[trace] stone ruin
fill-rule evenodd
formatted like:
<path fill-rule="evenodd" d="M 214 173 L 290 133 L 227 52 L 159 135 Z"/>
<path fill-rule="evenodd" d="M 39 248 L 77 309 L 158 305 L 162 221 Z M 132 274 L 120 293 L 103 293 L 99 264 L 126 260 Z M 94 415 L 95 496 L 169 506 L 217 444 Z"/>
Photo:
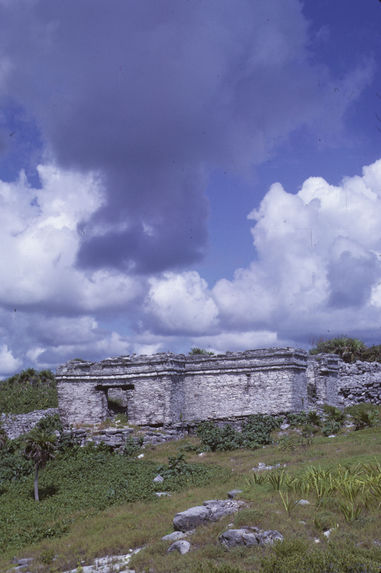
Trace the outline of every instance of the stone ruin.
<path fill-rule="evenodd" d="M 150 356 L 122 356 L 93 363 L 75 359 L 59 367 L 56 374 L 60 415 L 63 423 L 69 426 L 94 425 L 104 421 L 116 409 L 127 414 L 129 423 L 138 426 L 191 428 L 201 421 L 209 420 L 226 421 L 239 421 L 252 414 L 274 414 L 314 409 L 325 403 L 337 406 L 341 405 L 342 399 L 339 394 L 339 374 L 341 360 L 335 355 L 320 355 L 312 358 L 304 350 L 292 348 L 273 348 L 215 355 L 178 355 L 170 353 L 163 353 Z"/>

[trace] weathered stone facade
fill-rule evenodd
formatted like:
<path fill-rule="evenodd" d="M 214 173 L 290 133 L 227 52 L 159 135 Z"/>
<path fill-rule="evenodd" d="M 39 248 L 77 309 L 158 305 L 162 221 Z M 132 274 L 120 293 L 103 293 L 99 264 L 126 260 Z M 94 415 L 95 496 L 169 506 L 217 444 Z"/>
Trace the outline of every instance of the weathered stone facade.
<path fill-rule="evenodd" d="M 117 397 L 128 415 L 129 423 L 140 426 L 169 426 L 177 424 L 193 425 L 202 420 L 232 420 L 258 413 L 273 414 L 315 408 L 324 403 L 339 405 L 337 382 L 339 366 L 338 356 L 328 355 L 310 358 L 304 350 L 290 348 L 256 350 L 218 355 L 177 355 L 169 353 L 146 356 L 127 356 L 107 359 L 97 363 L 74 360 L 60 367 L 57 371 L 59 406 L 61 419 L 68 425 L 96 424 L 106 419 L 109 414 L 108 400 L 111 394 L 113 402 Z"/>
<path fill-rule="evenodd" d="M 340 402 L 344 407 L 361 402 L 370 402 L 376 404 L 381 404 L 381 364 L 377 362 L 365 362 L 357 361 L 351 365 L 340 361 L 339 376 L 339 396 Z"/>

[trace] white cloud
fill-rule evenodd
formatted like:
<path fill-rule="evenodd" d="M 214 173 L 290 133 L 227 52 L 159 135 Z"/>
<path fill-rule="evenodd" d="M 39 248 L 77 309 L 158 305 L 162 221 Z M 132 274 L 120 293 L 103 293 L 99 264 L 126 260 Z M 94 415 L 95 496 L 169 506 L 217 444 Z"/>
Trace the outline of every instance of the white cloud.
<path fill-rule="evenodd" d="M 145 302 L 146 326 L 159 335 L 178 334 L 191 337 L 192 344 L 219 351 L 288 344 L 306 344 L 315 336 L 333 333 L 365 332 L 368 337 L 378 332 L 381 316 L 381 160 L 364 168 L 362 175 L 344 178 L 340 185 L 333 186 L 320 177 L 308 178 L 297 193 L 288 193 L 279 182 L 272 185 L 259 206 L 248 215 L 255 223 L 251 231 L 257 259 L 248 267 L 235 270 L 233 280 L 220 279 L 211 290 L 197 272 L 167 273 L 160 278 L 150 278 L 150 290 Z"/>
<path fill-rule="evenodd" d="M 166 273 L 160 278 L 150 278 L 150 289 L 145 302 L 145 309 L 165 332 L 175 332 L 198 333 L 210 330 L 216 323 L 218 309 L 207 288 L 207 283 L 194 270 L 180 274 Z"/>
<path fill-rule="evenodd" d="M 226 324 L 244 328 L 268 329 L 298 337 L 304 333 L 325 330 L 350 332 L 356 329 L 373 329 L 380 319 L 378 311 L 381 296 L 381 159 L 373 164 L 364 168 L 362 176 L 348 177 L 338 186 L 331 186 L 324 179 L 315 177 L 307 179 L 297 194 L 287 193 L 279 183 L 272 185 L 258 208 L 250 213 L 249 218 L 255 221 L 252 233 L 258 259 L 248 268 L 237 270 L 232 281 L 222 279 L 214 286 L 213 295 Z"/>
<path fill-rule="evenodd" d="M 12 373 L 16 370 L 21 367 L 22 361 L 14 357 L 12 353 L 6 344 L 2 344 L 0 347 L 0 376 Z"/>
<path fill-rule="evenodd" d="M 95 209 L 102 197 L 96 179 L 45 169 L 42 190 L 31 190 L 22 175 L 17 183 L 0 183 L 0 238 L 6 271 L 0 284 L 0 375 L 10 373 L 28 361 L 38 368 L 53 367 L 73 357 L 96 359 L 133 352 L 150 354 L 162 350 L 184 350 L 196 345 L 218 352 L 258 347 L 305 344 L 314 336 L 359 332 L 376 338 L 381 320 L 381 159 L 372 165 L 365 167 L 361 176 L 345 178 L 340 185 L 333 186 L 319 177 L 308 178 L 296 194 L 286 192 L 279 183 L 273 184 L 259 206 L 248 215 L 253 222 L 252 235 L 257 258 L 247 268 L 237 269 L 232 280 L 221 279 L 211 289 L 197 272 L 166 273 L 141 280 L 106 268 L 89 274 L 74 267 L 80 236 L 77 226 L 84 214 L 84 203 Z M 77 186 L 78 206 L 60 201 L 66 184 L 70 187 L 68 193 Z M 129 319 L 136 322 L 136 331 L 131 333 Z M 107 323 L 103 323 L 100 311 L 107 313 Z"/>
<path fill-rule="evenodd" d="M 80 224 L 91 216 L 102 203 L 103 199 L 101 182 L 95 174 L 84 175 L 71 171 L 66 171 L 50 165 L 38 167 L 42 189 L 32 189 L 22 172 L 17 182 L 9 183 L 0 182 L 0 239 L 5 271 L 0 286 L 0 304 L 13 306 L 18 308 L 29 307 L 53 308 L 58 314 L 70 311 L 87 312 L 128 304 L 140 293 L 140 281 L 130 278 L 121 272 L 102 270 L 91 272 L 80 271 L 75 265 L 77 253 L 82 239 Z"/>

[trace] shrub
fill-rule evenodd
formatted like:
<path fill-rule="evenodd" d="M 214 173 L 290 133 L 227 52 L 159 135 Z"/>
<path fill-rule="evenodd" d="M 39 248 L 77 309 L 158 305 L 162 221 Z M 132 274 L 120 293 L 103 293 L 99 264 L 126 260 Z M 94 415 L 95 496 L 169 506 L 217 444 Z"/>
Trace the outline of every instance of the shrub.
<path fill-rule="evenodd" d="M 189 355 L 204 355 L 209 356 L 214 354 L 213 352 L 197 347 L 192 347 L 189 353 Z"/>
<path fill-rule="evenodd" d="M 287 420 L 291 427 L 294 427 L 303 425 L 307 423 L 308 421 L 308 415 L 306 412 L 302 411 L 303 412 L 291 413 L 287 414 Z"/>
<path fill-rule="evenodd" d="M 331 422 L 337 422 L 340 426 L 341 427 L 345 420 L 345 413 L 341 410 L 332 405 L 324 404 L 323 407 L 323 411 L 325 415 L 325 420 Z"/>
<path fill-rule="evenodd" d="M 198 425 L 197 434 L 201 441 L 203 446 L 205 446 L 212 451 L 227 451 L 243 447 L 254 449 L 267 444 L 271 444 L 271 432 L 280 426 L 280 419 L 269 415 L 257 414 L 248 417 L 243 425 L 242 432 L 235 430 L 232 426 L 228 425 L 220 427 L 214 422 L 204 422 Z"/>
<path fill-rule="evenodd" d="M 122 452 L 123 455 L 128 457 L 132 457 L 136 456 L 139 451 L 141 447 L 141 445 L 139 445 L 138 441 L 133 438 L 132 436 L 128 436 L 123 447 Z"/>
<path fill-rule="evenodd" d="M 223 451 L 232 450 L 241 447 L 243 442 L 241 434 L 235 430 L 229 425 L 220 428 L 215 422 L 202 422 L 197 429 L 197 434 L 201 441 L 203 446 L 212 451 L 222 450 Z"/>
<path fill-rule="evenodd" d="M 341 424 L 333 420 L 327 420 L 324 424 L 322 429 L 322 433 L 326 436 L 337 434 L 340 430 L 341 428 Z"/>
<path fill-rule="evenodd" d="M 279 427 L 281 422 L 279 418 L 270 415 L 256 414 L 249 417 L 243 426 L 242 432 L 243 438 L 243 443 L 244 447 L 250 447 L 269 444 L 272 442 L 271 436 L 271 432 Z"/>
<path fill-rule="evenodd" d="M 308 423 L 318 427 L 321 426 L 322 421 L 319 415 L 316 411 L 309 411 L 307 415 L 307 421 Z"/>
<path fill-rule="evenodd" d="M 350 415 L 352 419 L 355 424 L 355 429 L 358 430 L 368 427 L 374 426 L 377 422 L 379 418 L 379 411 L 377 406 L 373 404 L 367 403 L 360 403 L 346 408 L 346 412 Z"/>
<path fill-rule="evenodd" d="M 326 340 L 322 339 L 317 343 L 315 347 L 310 350 L 310 354 L 327 353 L 331 353 L 339 355 L 345 362 L 353 363 L 357 360 L 372 362 L 376 361 L 381 362 L 381 345 L 375 345 L 367 347 L 361 340 L 344 336 Z"/>
<path fill-rule="evenodd" d="M 57 431 L 62 433 L 63 428 L 62 423 L 58 414 L 47 416 L 43 418 L 36 424 L 36 428 L 44 431 L 48 433 L 53 433 Z"/>
<path fill-rule="evenodd" d="M 184 453 L 180 452 L 177 455 L 169 457 L 167 466 L 158 466 L 157 471 L 165 480 L 165 489 L 176 490 L 187 485 L 203 485 L 207 483 L 217 471 L 216 468 L 209 467 L 204 465 L 188 463 L 185 459 Z"/>
<path fill-rule="evenodd" d="M 337 354 L 341 357 L 343 361 L 351 363 L 357 360 L 363 360 L 366 347 L 364 343 L 358 339 L 351 338 L 346 336 L 341 336 L 327 340 L 320 340 L 315 347 L 310 350 L 310 354 L 327 353 Z"/>

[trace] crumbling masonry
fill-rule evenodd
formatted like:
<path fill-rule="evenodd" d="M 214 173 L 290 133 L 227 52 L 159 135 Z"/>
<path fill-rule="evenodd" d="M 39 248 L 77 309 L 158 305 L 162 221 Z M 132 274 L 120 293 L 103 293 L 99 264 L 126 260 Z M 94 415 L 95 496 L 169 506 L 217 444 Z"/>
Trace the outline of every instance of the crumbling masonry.
<path fill-rule="evenodd" d="M 119 401 L 121 409 L 126 412 L 130 424 L 141 426 L 172 426 L 180 424 L 191 426 L 202 420 L 238 420 L 251 414 L 262 413 L 272 414 L 313 409 L 324 403 L 340 405 L 342 399 L 339 395 L 338 380 L 341 361 L 334 355 L 322 355 L 312 358 L 303 350 L 290 348 L 256 350 L 218 355 L 177 355 L 169 353 L 146 356 L 125 356 L 107 359 L 97 363 L 73 360 L 57 369 L 59 408 L 62 421 L 68 425 L 97 424 L 109 417 L 111 402 Z"/>

